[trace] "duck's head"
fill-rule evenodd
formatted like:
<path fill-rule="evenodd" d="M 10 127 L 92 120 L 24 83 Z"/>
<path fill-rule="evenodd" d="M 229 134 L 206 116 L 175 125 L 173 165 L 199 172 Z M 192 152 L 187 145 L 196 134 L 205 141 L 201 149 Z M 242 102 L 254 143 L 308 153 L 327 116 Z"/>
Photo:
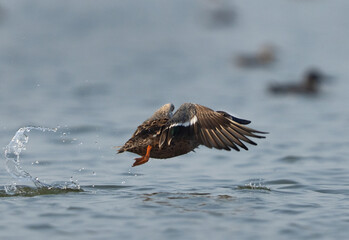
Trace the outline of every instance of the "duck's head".
<path fill-rule="evenodd" d="M 313 68 L 314 69 L 310 69 L 305 73 L 304 78 L 304 84 L 306 87 L 307 88 L 311 90 L 317 90 L 320 84 L 324 82 L 328 82 L 332 80 L 333 78 L 334 77 L 325 74 L 317 69 Z"/>

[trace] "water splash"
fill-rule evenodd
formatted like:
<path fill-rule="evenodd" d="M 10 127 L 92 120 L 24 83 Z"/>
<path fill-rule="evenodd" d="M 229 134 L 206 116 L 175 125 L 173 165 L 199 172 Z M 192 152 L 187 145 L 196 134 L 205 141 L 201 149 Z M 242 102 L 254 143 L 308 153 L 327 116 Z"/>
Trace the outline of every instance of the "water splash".
<path fill-rule="evenodd" d="M 256 190 L 260 190 L 271 191 L 271 189 L 263 184 L 262 180 L 260 178 L 257 183 L 255 180 L 250 181 L 249 183 L 242 186 L 240 185 L 239 184 L 238 189 L 243 190 L 243 189 Z"/>
<path fill-rule="evenodd" d="M 8 173 L 13 177 L 14 181 L 12 185 L 4 186 L 5 194 L 17 195 L 23 193 L 23 190 L 27 191 L 29 188 L 31 192 L 38 192 L 39 194 L 42 192 L 50 191 L 50 190 L 55 192 L 60 189 L 67 190 L 71 189 L 75 191 L 80 189 L 79 184 L 71 179 L 70 182 L 66 182 L 62 185 L 50 185 L 42 182 L 36 177 L 32 177 L 29 172 L 26 171 L 22 168 L 20 158 L 22 151 L 26 150 L 26 145 L 29 140 L 29 138 L 26 133 L 28 133 L 32 130 L 35 130 L 43 132 L 57 132 L 58 128 L 54 128 L 38 127 L 31 126 L 29 127 L 23 127 L 19 129 L 11 140 L 9 144 L 5 148 L 4 154 L 5 160 L 5 167 Z M 26 187 L 18 186 L 16 182 L 22 182 L 31 183 L 35 186 L 34 191 L 31 187 Z"/>

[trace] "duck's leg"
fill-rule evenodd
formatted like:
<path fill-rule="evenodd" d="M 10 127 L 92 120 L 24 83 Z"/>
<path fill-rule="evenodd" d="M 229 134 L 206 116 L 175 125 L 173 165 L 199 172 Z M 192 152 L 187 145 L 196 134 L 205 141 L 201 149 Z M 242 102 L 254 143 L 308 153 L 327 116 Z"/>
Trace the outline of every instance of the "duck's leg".
<path fill-rule="evenodd" d="M 139 158 L 135 158 L 136 161 L 134 163 L 132 167 L 134 167 L 145 163 L 149 160 L 150 156 L 150 152 L 152 148 L 152 147 L 153 146 L 149 145 L 148 144 L 147 149 L 145 156 L 143 156 Z"/>

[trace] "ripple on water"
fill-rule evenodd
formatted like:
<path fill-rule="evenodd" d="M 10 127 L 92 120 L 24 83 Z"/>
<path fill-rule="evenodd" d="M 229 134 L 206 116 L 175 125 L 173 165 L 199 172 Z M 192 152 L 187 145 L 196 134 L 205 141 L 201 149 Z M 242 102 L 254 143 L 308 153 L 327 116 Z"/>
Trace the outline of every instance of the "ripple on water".
<path fill-rule="evenodd" d="M 283 157 L 277 160 L 281 161 L 279 162 L 290 163 L 295 163 L 300 161 L 304 159 L 303 157 L 294 155 L 289 155 L 284 157 Z"/>
<path fill-rule="evenodd" d="M 160 207 L 164 210 L 163 207 L 168 207 L 185 212 L 200 213 L 205 213 L 214 216 L 222 216 L 228 212 L 230 203 L 236 202 L 236 198 L 232 196 L 226 194 L 222 195 L 214 195 L 210 193 L 202 192 L 178 192 L 174 193 L 170 192 L 155 192 L 153 193 L 143 194 L 139 196 L 143 199 L 145 206 Z"/>
<path fill-rule="evenodd" d="M 119 190 L 124 188 L 128 188 L 132 186 L 124 185 L 87 185 L 89 186 L 84 186 L 84 189 L 87 190 L 99 189 L 102 190 Z"/>
<path fill-rule="evenodd" d="M 296 181 L 287 179 L 278 179 L 276 180 L 266 181 L 266 184 L 271 185 L 289 185 L 300 184 Z"/>
<path fill-rule="evenodd" d="M 84 191 L 80 188 L 72 188 L 52 187 L 42 187 L 38 188 L 36 187 L 24 186 L 16 185 L 16 188 L 9 191 L 10 190 L 5 190 L 6 186 L 3 186 L 4 190 L 0 190 L 0 197 L 14 197 L 18 196 L 27 197 L 31 197 L 41 195 L 60 194 L 64 194 L 74 192 L 82 192 Z"/>
<path fill-rule="evenodd" d="M 338 189 L 314 189 L 313 191 L 315 192 L 327 194 L 341 194 L 347 196 L 349 196 L 349 189 L 340 189 L 336 188 Z"/>
<path fill-rule="evenodd" d="M 271 211 L 274 213 L 280 214 L 291 215 L 297 215 L 302 213 L 305 211 L 301 211 L 290 209 L 275 209 Z"/>
<path fill-rule="evenodd" d="M 27 225 L 27 228 L 34 230 L 45 230 L 54 229 L 55 227 L 53 225 L 46 223 L 42 224 L 33 224 Z"/>
<path fill-rule="evenodd" d="M 274 185 L 276 186 L 278 190 L 287 189 L 302 189 L 302 188 L 306 189 L 308 187 L 304 185 L 299 183 L 299 182 L 289 179 L 278 179 L 274 180 L 266 181 L 265 184 L 270 185 Z"/>

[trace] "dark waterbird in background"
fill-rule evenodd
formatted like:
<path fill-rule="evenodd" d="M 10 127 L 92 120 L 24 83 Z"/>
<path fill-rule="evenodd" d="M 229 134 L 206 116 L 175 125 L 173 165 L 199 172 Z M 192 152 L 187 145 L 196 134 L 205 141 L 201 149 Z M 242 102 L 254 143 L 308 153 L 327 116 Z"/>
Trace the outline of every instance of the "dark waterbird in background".
<path fill-rule="evenodd" d="M 271 84 L 269 87 L 269 92 L 273 93 L 274 94 L 297 94 L 312 95 L 318 93 L 320 90 L 320 86 L 322 82 L 331 78 L 330 76 L 327 76 L 320 72 L 319 70 L 315 69 L 310 69 L 305 73 L 301 82 L 297 83 L 285 83 L 287 84 L 277 83 Z"/>
<path fill-rule="evenodd" d="M 185 154 L 192 151 L 200 145 L 204 145 L 209 148 L 223 149 L 228 151 L 232 148 L 239 152 L 239 147 L 248 150 L 248 149 L 242 141 L 254 145 L 258 145 L 245 136 L 257 138 L 266 138 L 256 134 L 267 134 L 244 126 L 250 123 L 250 121 L 237 118 L 223 111 L 215 111 L 199 104 L 187 103 L 182 104 L 173 115 L 174 105 L 170 103 L 163 106 L 159 109 L 148 119 L 143 122 L 137 129 L 133 135 L 117 152 L 120 153 L 127 151 L 135 153 L 142 157 L 136 158 L 133 166 L 141 165 L 147 162 L 150 157 L 155 158 L 169 158 Z"/>

